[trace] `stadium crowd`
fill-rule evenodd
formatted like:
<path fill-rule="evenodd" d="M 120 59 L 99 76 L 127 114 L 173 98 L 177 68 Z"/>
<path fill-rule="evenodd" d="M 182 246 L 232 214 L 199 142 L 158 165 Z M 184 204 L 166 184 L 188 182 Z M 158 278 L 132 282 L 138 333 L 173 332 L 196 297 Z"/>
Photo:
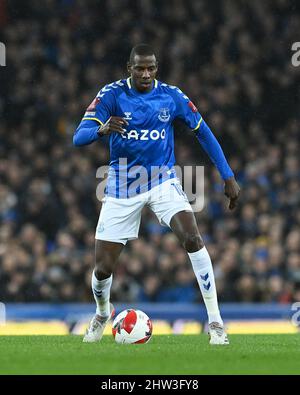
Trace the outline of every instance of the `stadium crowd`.
<path fill-rule="evenodd" d="M 159 59 L 159 79 L 181 88 L 195 103 L 218 139 L 242 188 L 240 205 L 233 213 L 228 210 L 220 177 L 191 132 L 180 123 L 176 124 L 176 158 L 179 165 L 205 165 L 205 208 L 196 215 L 201 234 L 211 255 L 214 267 L 220 302 L 273 302 L 288 303 L 300 300 L 300 128 L 299 105 L 300 68 L 291 65 L 291 46 L 300 30 L 300 6 L 284 0 L 242 2 L 193 0 L 87 1 L 80 0 L 4 1 L 0 4 L 0 40 L 7 45 L 7 67 L 0 67 L 0 301 L 29 301 L 92 301 L 90 282 L 94 261 L 94 234 L 101 204 L 96 195 L 97 184 L 96 169 L 108 164 L 109 156 L 107 141 L 78 149 L 72 145 L 72 136 L 85 110 L 100 88 L 110 82 L 126 77 L 126 63 L 132 46 L 141 42 L 151 43 Z M 144 208 L 139 240 L 129 242 L 120 258 L 112 289 L 112 300 L 123 302 L 145 301 L 198 302 L 202 299 L 188 257 L 168 228 L 161 227 L 149 209 Z"/>

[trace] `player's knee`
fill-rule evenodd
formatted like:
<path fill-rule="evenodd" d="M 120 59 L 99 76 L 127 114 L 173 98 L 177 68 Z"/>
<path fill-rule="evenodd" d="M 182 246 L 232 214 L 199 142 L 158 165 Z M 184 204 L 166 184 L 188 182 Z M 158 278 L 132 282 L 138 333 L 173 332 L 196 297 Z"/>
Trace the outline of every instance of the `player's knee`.
<path fill-rule="evenodd" d="M 198 234 L 191 234 L 187 233 L 184 238 L 184 240 L 183 245 L 187 252 L 195 252 L 199 250 L 204 247 L 204 244 L 202 239 L 200 235 Z"/>
<path fill-rule="evenodd" d="M 95 275 L 98 280 L 102 280 L 108 278 L 112 274 L 112 270 L 110 267 L 103 265 L 98 265 L 96 264 L 94 269 Z"/>
<path fill-rule="evenodd" d="M 113 273 L 114 263 L 109 257 L 101 257 L 101 258 L 96 255 L 95 266 L 95 274 L 98 280 L 104 279 L 108 277 Z"/>

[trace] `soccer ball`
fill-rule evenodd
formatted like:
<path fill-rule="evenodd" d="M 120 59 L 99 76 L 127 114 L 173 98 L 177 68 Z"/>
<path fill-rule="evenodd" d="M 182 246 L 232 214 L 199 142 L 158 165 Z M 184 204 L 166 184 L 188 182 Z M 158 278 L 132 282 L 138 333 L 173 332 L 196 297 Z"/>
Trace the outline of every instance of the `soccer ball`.
<path fill-rule="evenodd" d="M 140 310 L 129 309 L 123 311 L 117 315 L 113 322 L 112 328 L 112 332 L 116 342 L 122 344 L 126 343 L 131 344 L 136 344 L 147 343 L 150 339 L 152 335 L 152 322 L 146 314 Z"/>

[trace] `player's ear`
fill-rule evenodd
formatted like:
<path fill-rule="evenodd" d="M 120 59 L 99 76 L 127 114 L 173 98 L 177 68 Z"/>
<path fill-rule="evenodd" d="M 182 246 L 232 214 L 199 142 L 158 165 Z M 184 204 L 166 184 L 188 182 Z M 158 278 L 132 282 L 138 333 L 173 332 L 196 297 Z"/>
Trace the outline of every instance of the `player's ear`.
<path fill-rule="evenodd" d="M 131 73 L 131 66 L 130 62 L 127 62 L 127 70 L 130 75 Z"/>

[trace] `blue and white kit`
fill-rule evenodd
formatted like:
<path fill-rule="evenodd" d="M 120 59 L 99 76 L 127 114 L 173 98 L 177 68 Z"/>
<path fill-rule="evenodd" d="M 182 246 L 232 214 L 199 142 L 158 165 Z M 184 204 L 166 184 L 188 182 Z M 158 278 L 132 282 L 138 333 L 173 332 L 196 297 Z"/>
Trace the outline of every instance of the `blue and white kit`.
<path fill-rule="evenodd" d="M 176 118 L 181 119 L 195 134 L 200 143 L 218 169 L 223 180 L 232 177 L 233 173 L 228 164 L 218 142 L 193 103 L 189 99 L 179 88 L 154 80 L 151 91 L 146 93 L 137 92 L 132 85 L 131 78 L 111 83 L 102 88 L 88 108 L 72 139 L 75 146 L 85 145 L 101 139 L 97 132 L 99 128 L 112 116 L 124 117 L 128 121 L 128 126 L 122 125 L 127 130 L 123 135 L 116 132 L 111 133 L 109 137 L 110 153 L 109 171 L 105 191 L 105 195 L 96 232 L 96 239 L 125 242 L 129 239 L 137 238 L 142 207 L 147 204 L 157 215 L 161 223 L 169 226 L 172 216 L 177 212 L 192 209 L 182 189 L 175 172 L 174 137 L 173 123 Z M 165 193 L 171 188 L 176 189 L 181 197 L 174 200 L 169 199 Z M 159 199 L 160 206 L 154 199 Z"/>

